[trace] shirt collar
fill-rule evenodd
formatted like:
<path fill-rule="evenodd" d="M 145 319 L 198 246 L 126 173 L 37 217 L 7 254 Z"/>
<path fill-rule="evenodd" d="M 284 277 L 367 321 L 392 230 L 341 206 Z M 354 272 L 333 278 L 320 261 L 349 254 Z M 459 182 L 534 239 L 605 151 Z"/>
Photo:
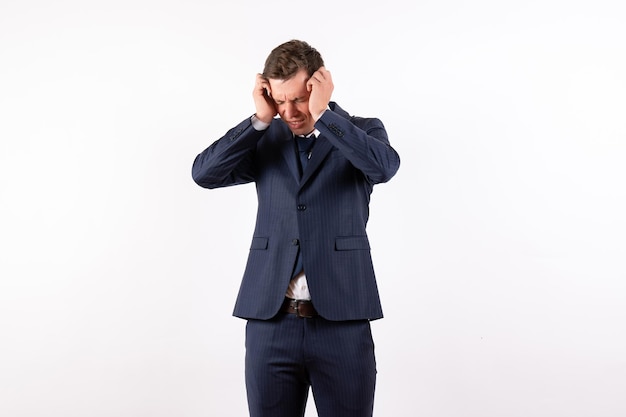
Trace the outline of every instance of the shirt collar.
<path fill-rule="evenodd" d="M 318 137 L 320 135 L 320 131 L 318 129 L 314 129 L 313 131 L 305 135 L 294 135 L 294 137 L 298 137 L 310 139 L 313 135 L 316 137 Z"/>

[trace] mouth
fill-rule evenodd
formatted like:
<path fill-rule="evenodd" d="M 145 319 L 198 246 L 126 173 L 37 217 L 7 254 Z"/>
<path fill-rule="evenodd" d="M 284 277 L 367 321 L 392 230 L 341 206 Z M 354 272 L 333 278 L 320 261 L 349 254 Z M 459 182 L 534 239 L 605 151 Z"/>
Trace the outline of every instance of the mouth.
<path fill-rule="evenodd" d="M 303 126 L 304 120 L 297 120 L 295 121 L 289 121 L 288 124 L 292 129 L 296 129 Z"/>

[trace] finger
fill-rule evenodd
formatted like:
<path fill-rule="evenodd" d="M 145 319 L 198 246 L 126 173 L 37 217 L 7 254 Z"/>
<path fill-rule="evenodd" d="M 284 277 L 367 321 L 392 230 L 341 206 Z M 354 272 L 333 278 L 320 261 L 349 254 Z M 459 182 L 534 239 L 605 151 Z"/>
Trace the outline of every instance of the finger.
<path fill-rule="evenodd" d="M 269 82 L 266 78 L 261 75 L 263 74 L 257 74 L 255 81 L 257 86 L 264 86 L 269 84 Z"/>
<path fill-rule="evenodd" d="M 321 67 L 316 71 L 315 75 L 316 74 L 323 79 L 325 79 L 330 75 L 330 71 L 328 71 L 325 67 Z"/>
<path fill-rule="evenodd" d="M 323 79 L 319 76 L 316 76 L 315 74 L 308 80 L 307 84 L 311 86 L 316 85 L 320 85 L 323 83 Z"/>
<path fill-rule="evenodd" d="M 267 95 L 271 97 L 271 91 L 269 83 L 265 81 L 258 79 L 257 78 L 256 89 L 257 91 Z"/>
<path fill-rule="evenodd" d="M 324 80 L 324 76 L 318 69 L 311 77 L 311 79 L 316 80 L 314 81 L 320 82 Z"/>

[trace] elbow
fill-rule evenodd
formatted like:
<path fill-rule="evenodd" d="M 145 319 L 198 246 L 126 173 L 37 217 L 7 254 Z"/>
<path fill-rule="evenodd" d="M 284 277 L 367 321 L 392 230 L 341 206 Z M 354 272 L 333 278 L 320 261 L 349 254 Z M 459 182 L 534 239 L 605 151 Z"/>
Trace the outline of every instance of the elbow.
<path fill-rule="evenodd" d="M 394 151 L 385 162 L 380 164 L 380 169 L 376 176 L 372 179 L 374 183 L 385 183 L 392 179 L 395 175 L 399 169 L 400 165 L 400 160 L 399 155 Z"/>
<path fill-rule="evenodd" d="M 194 182 L 199 186 L 205 188 L 214 188 L 211 181 L 209 180 L 206 169 L 201 162 L 201 155 L 198 155 L 194 161 L 192 165 L 191 176 Z"/>

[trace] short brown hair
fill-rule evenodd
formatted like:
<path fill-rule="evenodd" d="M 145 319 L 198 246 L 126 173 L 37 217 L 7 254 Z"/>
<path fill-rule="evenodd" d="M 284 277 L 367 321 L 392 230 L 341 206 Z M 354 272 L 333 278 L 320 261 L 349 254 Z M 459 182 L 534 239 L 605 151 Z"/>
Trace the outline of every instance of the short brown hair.
<path fill-rule="evenodd" d="M 317 70 L 324 65 L 323 59 L 318 51 L 307 43 L 299 40 L 291 40 L 280 45 L 273 49 L 266 60 L 263 72 L 264 77 L 270 79 L 275 79 L 286 80 L 292 77 L 301 69 L 306 69 L 309 77 Z"/>

